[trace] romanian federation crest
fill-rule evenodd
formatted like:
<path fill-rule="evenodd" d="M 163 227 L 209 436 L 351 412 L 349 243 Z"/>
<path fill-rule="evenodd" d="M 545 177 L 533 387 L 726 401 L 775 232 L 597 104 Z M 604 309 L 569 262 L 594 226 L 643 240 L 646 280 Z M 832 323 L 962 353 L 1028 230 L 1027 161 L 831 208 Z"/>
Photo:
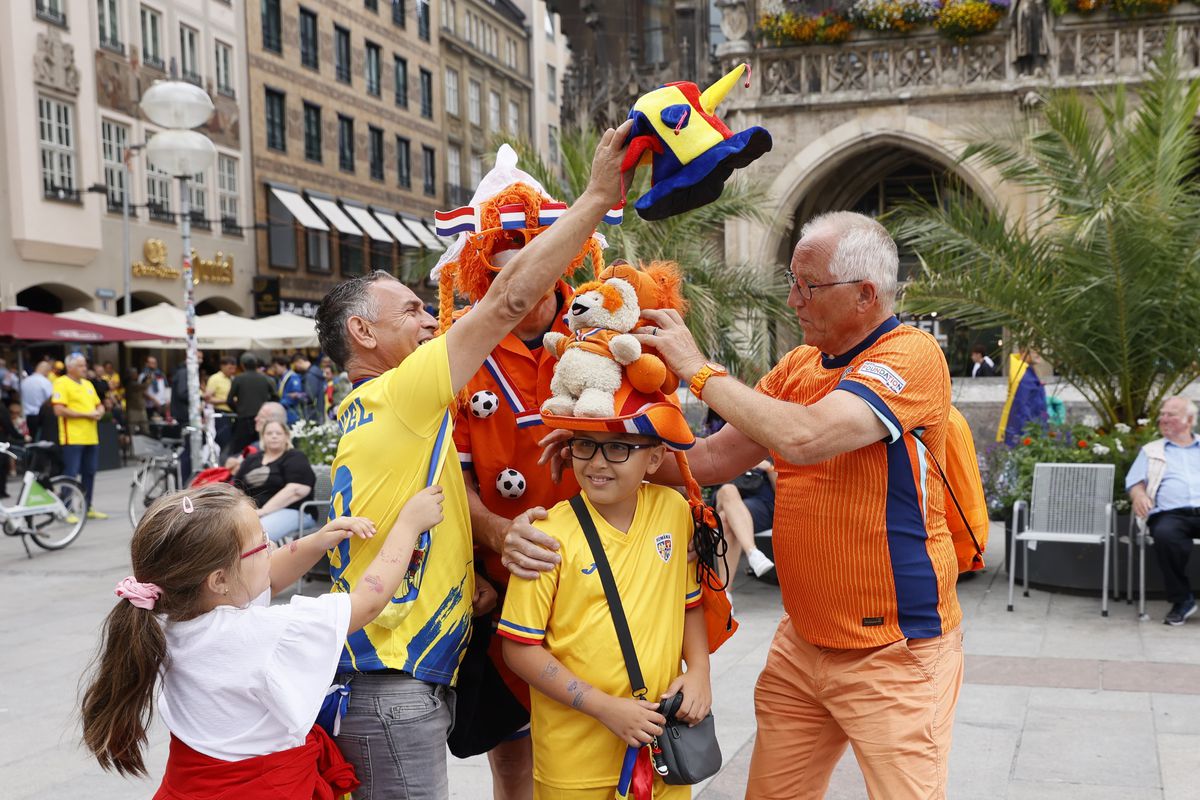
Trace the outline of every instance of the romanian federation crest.
<path fill-rule="evenodd" d="M 669 533 L 663 533 L 658 536 L 655 541 L 655 545 L 657 553 L 664 563 L 669 563 L 671 557 L 673 546 L 673 536 Z"/>

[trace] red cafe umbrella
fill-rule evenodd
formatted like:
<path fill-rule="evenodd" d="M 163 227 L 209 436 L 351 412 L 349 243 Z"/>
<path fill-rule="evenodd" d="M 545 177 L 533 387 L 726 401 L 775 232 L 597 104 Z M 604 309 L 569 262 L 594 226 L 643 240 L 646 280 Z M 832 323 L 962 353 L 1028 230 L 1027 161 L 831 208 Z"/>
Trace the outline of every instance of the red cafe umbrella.
<path fill-rule="evenodd" d="M 159 335 L 117 327 L 61 318 L 53 315 L 27 310 L 0 311 L 0 338 L 37 342 L 66 342 L 90 344 L 160 339 Z"/>

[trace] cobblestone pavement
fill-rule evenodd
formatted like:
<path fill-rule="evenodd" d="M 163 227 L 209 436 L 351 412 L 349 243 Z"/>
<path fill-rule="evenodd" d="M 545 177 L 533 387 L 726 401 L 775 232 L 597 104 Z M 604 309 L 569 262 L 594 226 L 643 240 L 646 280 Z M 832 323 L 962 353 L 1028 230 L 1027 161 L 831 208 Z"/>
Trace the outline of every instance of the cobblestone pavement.
<path fill-rule="evenodd" d="M 966 626 L 966 681 L 958 708 L 950 770 L 950 799 L 1027 800 L 1194 800 L 1200 774 L 1200 622 L 1174 628 L 1161 625 L 1164 603 L 1151 603 L 1152 621 L 1139 623 L 1131 606 L 1116 602 L 1108 619 L 1100 617 L 1097 598 L 1041 593 L 1018 599 L 1014 613 L 1005 612 L 1006 579 L 996 551 L 989 569 L 959 585 Z M 112 585 L 128 573 L 129 526 L 123 515 L 131 471 L 117 470 L 98 475 L 95 504 L 113 518 L 88 523 L 79 539 L 62 552 L 37 552 L 29 560 L 17 539 L 0 540 L 0 670 L 5 676 L 0 698 L 0 796 L 6 798 L 76 798 L 125 800 L 153 795 L 156 780 L 131 780 L 103 773 L 78 745 L 77 705 L 81 676 L 95 652 L 99 625 L 112 604 Z M 726 764 L 721 773 L 695 793 L 702 800 L 742 798 L 754 733 L 753 687 L 780 614 L 778 589 L 741 576 L 733 596 L 741 630 L 713 659 L 714 708 Z M 490 794 L 490 774 L 484 757 L 450 761 L 451 796 L 475 800 Z M 849 751 L 835 772 L 828 798 L 854 800 L 867 797 L 853 755 Z M 152 730 L 148 764 L 153 776 L 161 775 L 166 755 L 166 733 L 157 723 Z"/>

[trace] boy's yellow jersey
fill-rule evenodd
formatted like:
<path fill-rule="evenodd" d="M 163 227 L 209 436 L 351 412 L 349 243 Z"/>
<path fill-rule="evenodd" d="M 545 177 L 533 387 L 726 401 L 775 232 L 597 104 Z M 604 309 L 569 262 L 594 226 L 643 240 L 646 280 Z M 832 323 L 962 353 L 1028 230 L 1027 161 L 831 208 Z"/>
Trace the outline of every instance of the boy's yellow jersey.
<path fill-rule="evenodd" d="M 700 605 L 700 591 L 695 568 L 687 559 L 693 524 L 687 500 L 670 488 L 647 484 L 639 489 L 637 509 L 628 533 L 613 528 L 587 503 L 618 587 L 650 700 L 657 700 L 681 671 L 685 608 Z M 553 506 L 547 519 L 534 525 L 560 542 L 561 563 L 535 580 L 511 578 L 498 632 L 505 637 L 534 646 L 541 645 L 595 690 L 619 697 L 632 697 L 632 691 L 603 588 L 586 538 L 568 501 Z M 558 789 L 616 786 L 626 745 L 593 717 L 561 704 L 531 688 L 535 780 Z"/>
<path fill-rule="evenodd" d="M 343 433 L 332 468 L 333 494 L 329 516 L 363 516 L 373 521 L 379 533 L 371 539 L 349 538 L 328 552 L 334 592 L 349 592 L 375 558 L 404 504 L 431 481 L 444 487 L 443 522 L 419 538 L 408 575 L 385 610 L 373 622 L 348 637 L 338 670 L 364 672 L 395 668 L 432 683 L 453 684 L 469 636 L 474 582 L 472 534 L 462 473 L 454 450 L 452 425 L 447 412 L 454 399 L 445 336 L 421 346 L 396 367 L 375 378 L 357 382 L 338 410 L 338 421 Z"/>

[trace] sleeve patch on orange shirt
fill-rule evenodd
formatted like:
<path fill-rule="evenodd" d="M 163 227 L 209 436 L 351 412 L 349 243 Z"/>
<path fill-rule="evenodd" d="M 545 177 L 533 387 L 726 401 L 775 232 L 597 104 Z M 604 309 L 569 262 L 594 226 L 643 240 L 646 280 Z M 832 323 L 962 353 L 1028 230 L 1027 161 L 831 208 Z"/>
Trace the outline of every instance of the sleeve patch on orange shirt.
<path fill-rule="evenodd" d="M 907 382 L 888 366 L 877 362 L 866 361 L 856 370 L 861 374 L 873 377 L 894 393 L 899 394 L 903 392 Z"/>

